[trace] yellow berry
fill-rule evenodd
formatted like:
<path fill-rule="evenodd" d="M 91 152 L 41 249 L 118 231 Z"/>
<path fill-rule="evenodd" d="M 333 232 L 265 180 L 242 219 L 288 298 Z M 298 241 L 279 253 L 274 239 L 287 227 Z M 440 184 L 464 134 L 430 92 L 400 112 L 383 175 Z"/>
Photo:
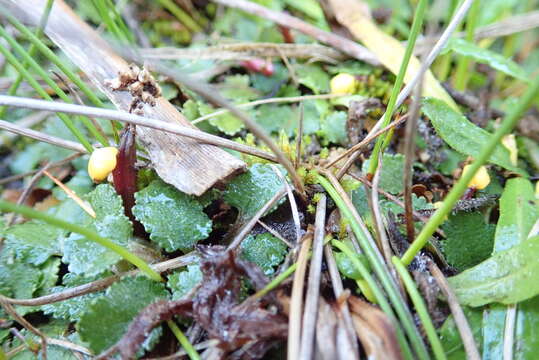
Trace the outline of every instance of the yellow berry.
<path fill-rule="evenodd" d="M 539 199 L 539 181 L 536 182 L 535 193 L 536 199 Z"/>
<path fill-rule="evenodd" d="M 117 163 L 117 159 L 118 149 L 114 147 L 106 147 L 100 148 L 94 150 L 91 155 L 88 164 L 88 173 L 91 178 L 94 182 L 100 182 L 106 179 L 109 174 L 113 171 Z"/>
<path fill-rule="evenodd" d="M 331 79 L 330 84 L 331 94 L 350 94 L 354 93 L 357 83 L 356 79 L 353 75 L 345 73 L 340 73 Z"/>
<path fill-rule="evenodd" d="M 517 165 L 518 157 L 518 151 L 515 136 L 514 134 L 508 134 L 502 138 L 502 142 L 503 146 L 507 148 L 509 150 L 511 163 L 516 166 Z"/>
<path fill-rule="evenodd" d="M 489 185 L 490 181 L 490 177 L 487 170 L 485 166 L 481 166 L 476 173 L 468 185 L 468 187 L 472 187 L 478 190 L 481 190 L 485 188 Z M 464 166 L 462 175 L 464 176 L 469 169 L 471 165 L 468 165 Z"/>

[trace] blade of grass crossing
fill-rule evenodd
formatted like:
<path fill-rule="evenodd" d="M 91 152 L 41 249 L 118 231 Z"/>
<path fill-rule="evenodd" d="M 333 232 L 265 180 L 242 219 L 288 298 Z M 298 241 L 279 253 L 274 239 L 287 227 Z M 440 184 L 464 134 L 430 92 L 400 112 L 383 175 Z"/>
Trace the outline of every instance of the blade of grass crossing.
<path fill-rule="evenodd" d="M 68 103 L 73 103 L 70 97 L 57 85 L 43 68 L 32 58 L 30 54 L 26 52 L 24 48 L 18 44 L 16 40 L 8 34 L 2 26 L 0 26 L 0 35 L 5 38 L 13 49 L 20 54 L 25 62 L 22 64 L 23 68 L 25 63 L 31 68 L 38 73 L 38 74 L 56 93 L 61 99 Z M 93 136 L 104 146 L 108 146 L 109 144 L 107 139 L 101 134 L 87 117 L 81 117 L 81 120 Z"/>
<path fill-rule="evenodd" d="M 412 359 L 414 358 L 412 354 L 403 331 L 398 322 L 391 306 L 387 300 L 384 293 L 380 288 L 376 281 L 364 264 L 359 261 L 352 250 L 344 243 L 334 239 L 331 244 L 340 250 L 346 255 L 369 285 L 370 289 L 381 308 L 388 317 L 393 324 L 394 322 L 397 336 L 399 343 L 404 354 L 407 359 Z"/>
<path fill-rule="evenodd" d="M 445 360 L 447 359 L 446 355 L 425 304 L 414 282 L 407 270 L 398 257 L 392 257 L 392 261 L 395 266 L 396 270 L 401 278 L 412 301 L 425 330 L 425 332 L 430 343 L 434 356 L 436 360 Z"/>
<path fill-rule="evenodd" d="M 489 141 L 483 148 L 480 153 L 470 166 L 469 170 L 459 179 L 442 203 L 441 207 L 437 209 L 423 228 L 401 259 L 404 265 L 409 265 L 415 256 L 425 245 L 429 239 L 436 230 L 444 221 L 447 215 L 451 212 L 454 205 L 465 192 L 470 181 L 479 169 L 488 159 L 503 137 L 511 131 L 517 123 L 524 111 L 536 100 L 539 93 L 539 79 L 537 76 L 518 102 L 505 117 L 497 130 L 492 136 Z"/>
<path fill-rule="evenodd" d="M 156 281 L 163 281 L 159 273 L 154 270 L 143 260 L 123 247 L 100 235 L 93 231 L 84 227 L 61 220 L 46 213 L 38 211 L 26 206 L 16 205 L 0 199 L 0 210 L 7 212 L 12 212 L 20 214 L 28 218 L 41 220 L 49 224 L 84 236 L 88 239 L 97 243 L 113 251 L 129 262 L 131 263 L 152 279 Z"/>
<path fill-rule="evenodd" d="M 47 0 L 40 22 L 35 34 L 37 38 L 41 38 L 43 34 L 43 30 L 46 25 L 54 0 Z M 22 75 L 19 73 L 13 83 L 8 90 L 7 95 L 15 95 L 23 79 Z M 36 46 L 33 44 L 31 44 L 28 51 L 29 55 L 32 57 L 34 56 L 37 50 Z M 0 119 L 4 118 L 7 107 L 2 107 L 0 110 Z M 22 65 L 27 69 L 29 65 L 26 61 Z"/>
<path fill-rule="evenodd" d="M 382 128 L 387 126 L 391 120 L 399 93 L 402 86 L 408 65 L 413 52 L 416 40 L 420 32 L 428 2 L 428 0 L 420 0 L 417 6 L 414 17 L 410 34 L 404 56 L 394 85 L 390 97 L 383 121 L 381 126 Z M 390 140 L 392 131 L 384 137 L 379 137 L 376 141 L 375 146 L 370 159 L 368 174 L 374 174 L 378 164 L 378 158 L 381 151 L 383 151 L 383 144 Z"/>
<path fill-rule="evenodd" d="M 23 24 L 19 20 L 3 9 L 0 9 L 0 14 L 6 17 L 10 24 L 12 25 L 26 37 L 27 37 L 30 42 L 35 45 L 40 52 L 50 61 L 54 64 L 72 81 L 95 106 L 105 108 L 104 104 L 95 93 L 91 90 L 89 86 L 84 83 L 79 76 L 72 71 L 63 61 L 38 38 Z M 111 121 L 116 142 L 118 142 L 119 138 L 117 132 L 120 128 L 119 124 L 113 121 Z"/>
<path fill-rule="evenodd" d="M 422 359 L 428 359 L 430 358 L 422 339 L 414 323 L 413 319 L 404 302 L 394 281 L 391 279 L 386 267 L 382 263 L 355 219 L 352 213 L 331 183 L 323 176 L 317 175 L 318 183 L 324 187 L 339 209 L 343 217 L 347 219 L 354 233 L 370 263 L 375 273 L 387 294 L 400 320 L 416 354 L 417 358 Z"/>
<path fill-rule="evenodd" d="M 24 79 L 32 86 L 41 97 L 52 102 L 52 98 L 48 94 L 43 88 L 12 54 L 5 47 L 0 44 L 0 53 L 5 56 L 6 60 L 21 74 L 22 74 Z M 68 128 L 74 135 L 81 144 L 91 153 L 93 150 L 91 143 L 87 139 L 74 125 L 70 118 L 64 114 L 58 112 L 58 116 Z"/>

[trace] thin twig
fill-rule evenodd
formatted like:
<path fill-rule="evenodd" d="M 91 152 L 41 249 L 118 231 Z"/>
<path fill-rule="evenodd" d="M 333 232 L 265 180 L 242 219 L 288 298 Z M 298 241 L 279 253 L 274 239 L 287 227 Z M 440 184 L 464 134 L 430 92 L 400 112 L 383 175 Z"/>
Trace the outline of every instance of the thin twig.
<path fill-rule="evenodd" d="M 72 141 L 66 140 L 31 129 L 22 127 L 13 123 L 4 120 L 0 120 L 0 129 L 6 130 L 20 135 L 28 137 L 57 146 L 76 151 L 80 153 L 88 153 L 85 147 L 79 143 Z"/>
<path fill-rule="evenodd" d="M 52 114 L 49 112 L 41 111 L 39 112 L 35 112 L 21 119 L 14 122 L 13 123 L 23 128 L 30 128 L 38 124 L 48 118 Z M 12 133 L 6 134 L 1 134 L 0 141 L 0 145 L 9 146 L 15 138 L 17 138 L 18 134 Z"/>
<path fill-rule="evenodd" d="M 289 329 L 288 336 L 287 359 L 290 360 L 294 360 L 298 359 L 300 350 L 302 315 L 304 288 L 304 282 L 307 265 L 312 239 L 312 233 L 308 233 L 303 236 L 297 262 L 297 268 L 294 275 L 291 296 L 289 314 Z"/>
<path fill-rule="evenodd" d="M 231 60 L 240 61 L 261 58 L 281 57 L 281 54 L 289 58 L 307 59 L 320 60 L 331 63 L 336 63 L 347 58 L 344 54 L 332 48 L 317 44 L 289 44 L 267 43 L 246 43 L 234 43 L 212 46 L 201 48 L 173 48 L 169 47 L 155 48 L 144 48 L 138 50 L 145 59 L 169 60 L 186 59 L 200 60 L 205 59 L 215 59 L 220 61 Z"/>
<path fill-rule="evenodd" d="M 301 150 L 302 142 L 304 127 L 304 103 L 300 101 L 299 110 L 298 127 L 296 137 L 296 151 L 295 166 L 296 170 L 298 168 L 300 163 L 301 163 Z"/>
<path fill-rule="evenodd" d="M 0 185 L 4 185 L 4 184 L 19 180 L 31 175 L 32 175 L 40 171 L 38 168 L 37 170 L 33 170 L 25 173 L 14 175 L 0 179 Z M 49 164 L 49 169 L 51 169 L 62 166 L 83 155 L 83 153 L 75 153 L 63 159 Z"/>
<path fill-rule="evenodd" d="M 280 172 L 276 166 L 272 165 L 273 170 L 282 181 L 285 185 L 289 202 L 289 205 L 291 209 L 296 232 L 296 246 L 299 244 L 301 236 L 301 223 L 298 209 L 296 201 L 291 188 L 288 183 L 284 175 Z"/>
<path fill-rule="evenodd" d="M 297 30 L 333 47 L 355 58 L 376 66 L 380 63 L 374 54 L 364 47 L 353 41 L 332 33 L 322 30 L 295 17 L 283 12 L 278 12 L 245 0 L 213 0 L 214 2 L 231 7 L 240 9 L 245 12 L 259 16 L 291 29 Z"/>
<path fill-rule="evenodd" d="M 261 220 L 258 220 L 258 224 L 262 226 L 265 229 L 271 234 L 280 240 L 284 243 L 290 248 L 292 248 L 295 246 L 292 244 L 287 240 L 278 232 L 274 229 L 272 228 Z"/>
<path fill-rule="evenodd" d="M 140 273 L 140 270 L 133 270 L 131 271 L 111 276 L 88 283 L 64 290 L 60 292 L 47 295 L 31 299 L 16 299 L 7 297 L 0 295 L 0 300 L 7 303 L 22 306 L 39 306 L 62 301 L 76 297 L 99 291 L 104 290 L 123 277 L 135 275 Z M 199 257 L 194 253 L 190 253 L 185 255 L 155 264 L 150 265 L 154 270 L 160 273 L 188 265 L 196 261 Z"/>
<path fill-rule="evenodd" d="M 437 42 L 428 55 L 418 71 L 410 81 L 405 86 L 400 92 L 395 104 L 395 109 L 399 107 L 407 98 L 411 93 L 418 81 L 422 78 L 433 62 L 442 50 L 460 22 L 462 21 L 474 0 L 464 0 Z M 352 148 L 350 150 L 338 157 L 335 161 L 337 161 L 351 153 L 351 154 L 344 168 L 341 175 L 345 173 L 347 168 L 345 167 L 351 165 L 359 155 L 358 151 Z M 377 132 L 380 127 L 385 116 L 384 113 L 380 118 L 380 119 L 372 129 L 367 136 Z"/>
<path fill-rule="evenodd" d="M 346 96 L 350 94 L 320 94 L 318 95 L 307 95 L 292 97 L 282 97 L 262 99 L 246 103 L 235 105 L 236 107 L 241 108 L 247 108 L 265 104 L 276 103 L 282 103 L 301 102 L 307 100 L 318 100 L 331 99 Z M 196 124 L 202 121 L 225 114 L 231 111 L 228 109 L 221 109 L 206 115 L 202 116 L 191 121 L 192 124 Z"/>
<path fill-rule="evenodd" d="M 30 332 L 41 338 L 42 342 L 42 348 L 41 346 L 42 354 L 42 358 L 46 360 L 47 358 L 47 338 L 45 334 L 35 327 L 28 321 L 16 311 L 12 304 L 8 302 L 4 301 L 5 300 L 0 296 L 0 304 L 5 311 L 16 321 L 22 326 Z"/>
<path fill-rule="evenodd" d="M 347 156 L 351 153 L 361 150 L 368 145 L 379 136 L 385 133 L 395 127 L 401 124 L 407 120 L 407 116 L 403 116 L 395 121 L 394 121 L 384 128 L 378 131 L 368 135 L 360 142 L 352 147 L 342 154 L 341 154 L 324 166 L 327 170 L 332 166 L 333 166 L 343 158 Z M 350 166 L 344 165 L 339 171 L 336 176 L 339 180 L 348 170 Z"/>
<path fill-rule="evenodd" d="M 49 163 L 47 163 L 39 169 L 37 173 L 33 176 L 25 187 L 23 191 L 20 195 L 16 203 L 18 205 L 22 205 L 26 200 L 30 194 L 36 183 L 38 182 L 49 167 Z M 15 222 L 16 216 L 13 212 L 6 222 L 6 227 L 10 226 Z M 1 245 L 1 239 L 0 242 Z"/>
<path fill-rule="evenodd" d="M 373 212 L 375 224 L 378 236 L 380 246 L 388 267 L 392 268 L 392 263 L 391 258 L 393 254 L 392 253 L 391 249 L 384 225 L 383 217 L 380 209 L 380 205 L 378 193 L 379 185 L 383 164 L 382 157 L 379 157 L 377 170 L 375 173 L 372 184 L 371 204 Z M 392 273 L 396 273 L 393 270 Z"/>
<path fill-rule="evenodd" d="M 446 297 L 456 325 L 461 337 L 468 360 L 480 360 L 481 357 L 474 339 L 472 331 L 457 298 L 443 274 L 435 263 L 429 260 L 428 266 L 431 273 L 440 288 Z"/>
<path fill-rule="evenodd" d="M 325 233 L 326 203 L 326 196 L 322 194 L 317 204 L 315 220 L 315 227 L 313 240 L 311 262 L 310 261 L 308 284 L 306 295 L 305 306 L 304 308 L 300 350 L 299 355 L 299 359 L 304 360 L 309 360 L 313 357 L 314 349 L 314 337 L 317 320 L 320 291 L 320 283 L 322 267 L 323 249 Z"/>
<path fill-rule="evenodd" d="M 325 244 L 324 249 L 325 261 L 328 267 L 334 295 L 335 299 L 339 299 L 344 292 L 344 288 L 340 274 L 334 257 L 332 248 L 330 244 Z M 339 307 L 343 317 L 345 326 L 346 333 L 349 339 L 349 342 L 353 344 L 354 348 L 354 354 L 352 354 L 354 359 L 359 359 L 359 352 L 352 317 L 349 309 L 348 302 L 343 302 L 341 306 Z"/>
<path fill-rule="evenodd" d="M 414 90 L 413 100 L 410 111 L 410 116 L 405 128 L 404 147 L 404 154 L 405 156 L 403 180 L 404 193 L 405 217 L 408 240 L 411 243 L 415 237 L 415 225 L 413 219 L 412 188 L 413 164 L 415 158 L 415 134 L 417 130 L 417 124 L 420 112 L 422 87 L 423 83 L 423 77 L 421 79 Z"/>
<path fill-rule="evenodd" d="M 253 228 L 261 217 L 283 197 L 286 193 L 286 188 L 284 185 L 280 190 L 276 192 L 274 196 L 261 208 L 257 212 L 242 228 L 238 234 L 235 237 L 228 247 L 226 251 L 232 251 L 238 248 L 242 241 L 249 233 Z"/>
<path fill-rule="evenodd" d="M 148 118 L 120 111 L 78 105 L 59 102 L 47 101 L 0 95 L 0 105 L 4 105 L 34 109 L 83 115 L 109 119 L 155 129 L 194 139 L 200 142 L 220 146 L 265 159 L 271 161 L 277 161 L 277 157 L 264 151 L 200 131 L 176 124 Z M 75 151 L 79 151 L 83 147 L 77 143 Z M 46 138 L 41 141 L 47 141 Z M 73 143 L 62 140 L 67 143 Z"/>

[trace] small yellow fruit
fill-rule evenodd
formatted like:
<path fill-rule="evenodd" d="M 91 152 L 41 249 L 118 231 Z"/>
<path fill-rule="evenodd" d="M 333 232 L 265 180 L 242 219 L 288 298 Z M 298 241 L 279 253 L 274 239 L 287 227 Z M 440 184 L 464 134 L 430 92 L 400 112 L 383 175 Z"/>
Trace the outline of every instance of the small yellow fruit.
<path fill-rule="evenodd" d="M 518 151 L 515 136 L 514 134 L 508 134 L 502 138 L 502 142 L 503 146 L 507 148 L 509 150 L 510 158 L 511 163 L 516 166 L 517 165 L 518 157 Z"/>
<path fill-rule="evenodd" d="M 356 88 L 357 82 L 354 76 L 350 74 L 346 73 L 340 73 L 331 79 L 330 84 L 331 94 L 353 94 Z"/>
<path fill-rule="evenodd" d="M 468 187 L 472 187 L 478 190 L 481 190 L 485 188 L 489 185 L 490 181 L 490 177 L 487 170 L 485 166 L 481 166 L 476 173 L 468 185 Z M 471 165 L 470 164 L 465 166 L 464 166 L 462 174 L 464 176 L 469 169 Z"/>
<path fill-rule="evenodd" d="M 106 147 L 100 148 L 94 150 L 91 155 L 88 164 L 88 173 L 91 178 L 94 182 L 100 182 L 106 179 L 109 174 L 113 171 L 117 163 L 117 159 L 118 149 L 114 147 Z"/>
<path fill-rule="evenodd" d="M 535 191 L 535 195 L 536 199 L 539 199 L 539 181 L 537 181 L 536 184 Z"/>

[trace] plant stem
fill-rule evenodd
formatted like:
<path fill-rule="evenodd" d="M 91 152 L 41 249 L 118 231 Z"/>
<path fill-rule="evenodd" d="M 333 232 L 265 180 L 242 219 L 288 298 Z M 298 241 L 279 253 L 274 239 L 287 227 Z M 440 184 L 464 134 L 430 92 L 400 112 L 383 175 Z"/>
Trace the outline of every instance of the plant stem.
<path fill-rule="evenodd" d="M 415 12 L 411 30 L 407 45 L 395 83 L 393 87 L 381 127 L 384 127 L 388 125 L 394 113 L 396 101 L 403 83 L 407 68 L 412 55 L 416 40 L 420 32 L 428 2 L 427 0 L 420 0 Z M 384 138 L 379 137 L 376 142 L 372 155 L 369 162 L 369 167 L 368 174 L 371 175 L 375 173 L 378 163 L 378 158 L 380 153 L 383 149 Z M 388 139 L 392 136 L 388 134 L 384 139 Z"/>
<path fill-rule="evenodd" d="M 49 16 L 54 0 L 47 0 L 43 13 L 41 17 L 40 22 L 35 34 L 38 39 L 43 35 L 43 30 L 48 20 Z M 8 90 L 7 95 L 15 95 L 23 79 L 22 75 L 19 72 L 15 80 Z M 37 50 L 36 46 L 33 44 L 31 44 L 28 50 L 29 57 L 34 57 Z M 7 107 L 2 107 L 0 110 L 0 119 L 4 118 Z M 23 61 L 23 66 L 26 70 L 30 64 L 27 61 Z"/>
<path fill-rule="evenodd" d="M 503 137 L 511 131 L 518 121 L 524 112 L 536 98 L 539 91 L 539 78 L 535 78 L 519 101 L 504 118 L 500 126 L 483 148 L 475 160 L 470 166 L 469 170 L 458 180 L 444 200 L 440 208 L 438 208 L 402 257 L 402 261 L 405 265 L 409 265 L 417 253 L 424 247 L 428 240 L 451 211 L 453 206 L 460 198 L 464 193 L 470 181 L 475 175 L 477 171 L 488 159 Z"/>
<path fill-rule="evenodd" d="M 410 340 L 418 358 L 427 360 L 429 356 L 424 344 L 414 324 L 412 317 L 405 304 L 393 280 L 391 279 L 386 267 L 382 263 L 375 250 L 371 245 L 366 236 L 362 231 L 358 223 L 355 219 L 351 211 L 335 189 L 325 177 L 318 175 L 317 180 L 324 188 L 333 200 L 339 209 L 343 218 L 347 219 L 362 249 L 369 260 L 371 266 L 389 297 Z"/>
<path fill-rule="evenodd" d="M 13 204 L 3 200 L 0 200 L 0 210 L 7 212 L 15 212 L 29 218 L 41 220 L 51 225 L 82 235 L 88 239 L 97 243 L 113 251 L 129 262 L 133 264 L 149 277 L 156 281 L 163 281 L 160 275 L 154 270 L 143 260 L 123 247 L 106 238 L 102 237 L 95 232 L 87 228 L 61 220 L 46 213 L 37 211 L 29 207 Z"/>
<path fill-rule="evenodd" d="M 253 298 L 261 298 L 281 284 L 284 280 L 294 273 L 297 267 L 297 263 L 294 263 L 284 271 L 272 280 L 262 289 L 253 295 Z"/>
<path fill-rule="evenodd" d="M 458 61 L 457 66 L 455 77 L 454 85 L 455 89 L 461 91 L 465 91 L 468 83 L 470 71 L 469 72 L 470 64 L 470 59 L 465 56 L 461 56 Z M 474 33 L 476 25 L 480 7 L 479 8 L 480 0 L 475 0 L 471 7 L 467 17 L 466 24 L 466 32 L 465 41 L 473 42 L 474 37 Z"/>
<path fill-rule="evenodd" d="M 191 360 L 200 360 L 200 356 L 189 340 L 184 334 L 174 321 L 168 319 L 167 324 L 187 354 Z"/>
<path fill-rule="evenodd" d="M 169 11 L 186 27 L 192 32 L 198 32 L 202 30 L 201 26 L 194 21 L 186 12 L 172 1 L 170 0 L 158 0 L 159 3 Z"/>
<path fill-rule="evenodd" d="M 392 261 L 404 284 L 419 317 L 422 323 L 436 360 L 443 360 L 447 359 L 446 355 L 431 319 L 425 304 L 420 294 L 417 289 L 413 280 L 405 266 L 402 263 L 398 257 L 393 256 Z"/>

